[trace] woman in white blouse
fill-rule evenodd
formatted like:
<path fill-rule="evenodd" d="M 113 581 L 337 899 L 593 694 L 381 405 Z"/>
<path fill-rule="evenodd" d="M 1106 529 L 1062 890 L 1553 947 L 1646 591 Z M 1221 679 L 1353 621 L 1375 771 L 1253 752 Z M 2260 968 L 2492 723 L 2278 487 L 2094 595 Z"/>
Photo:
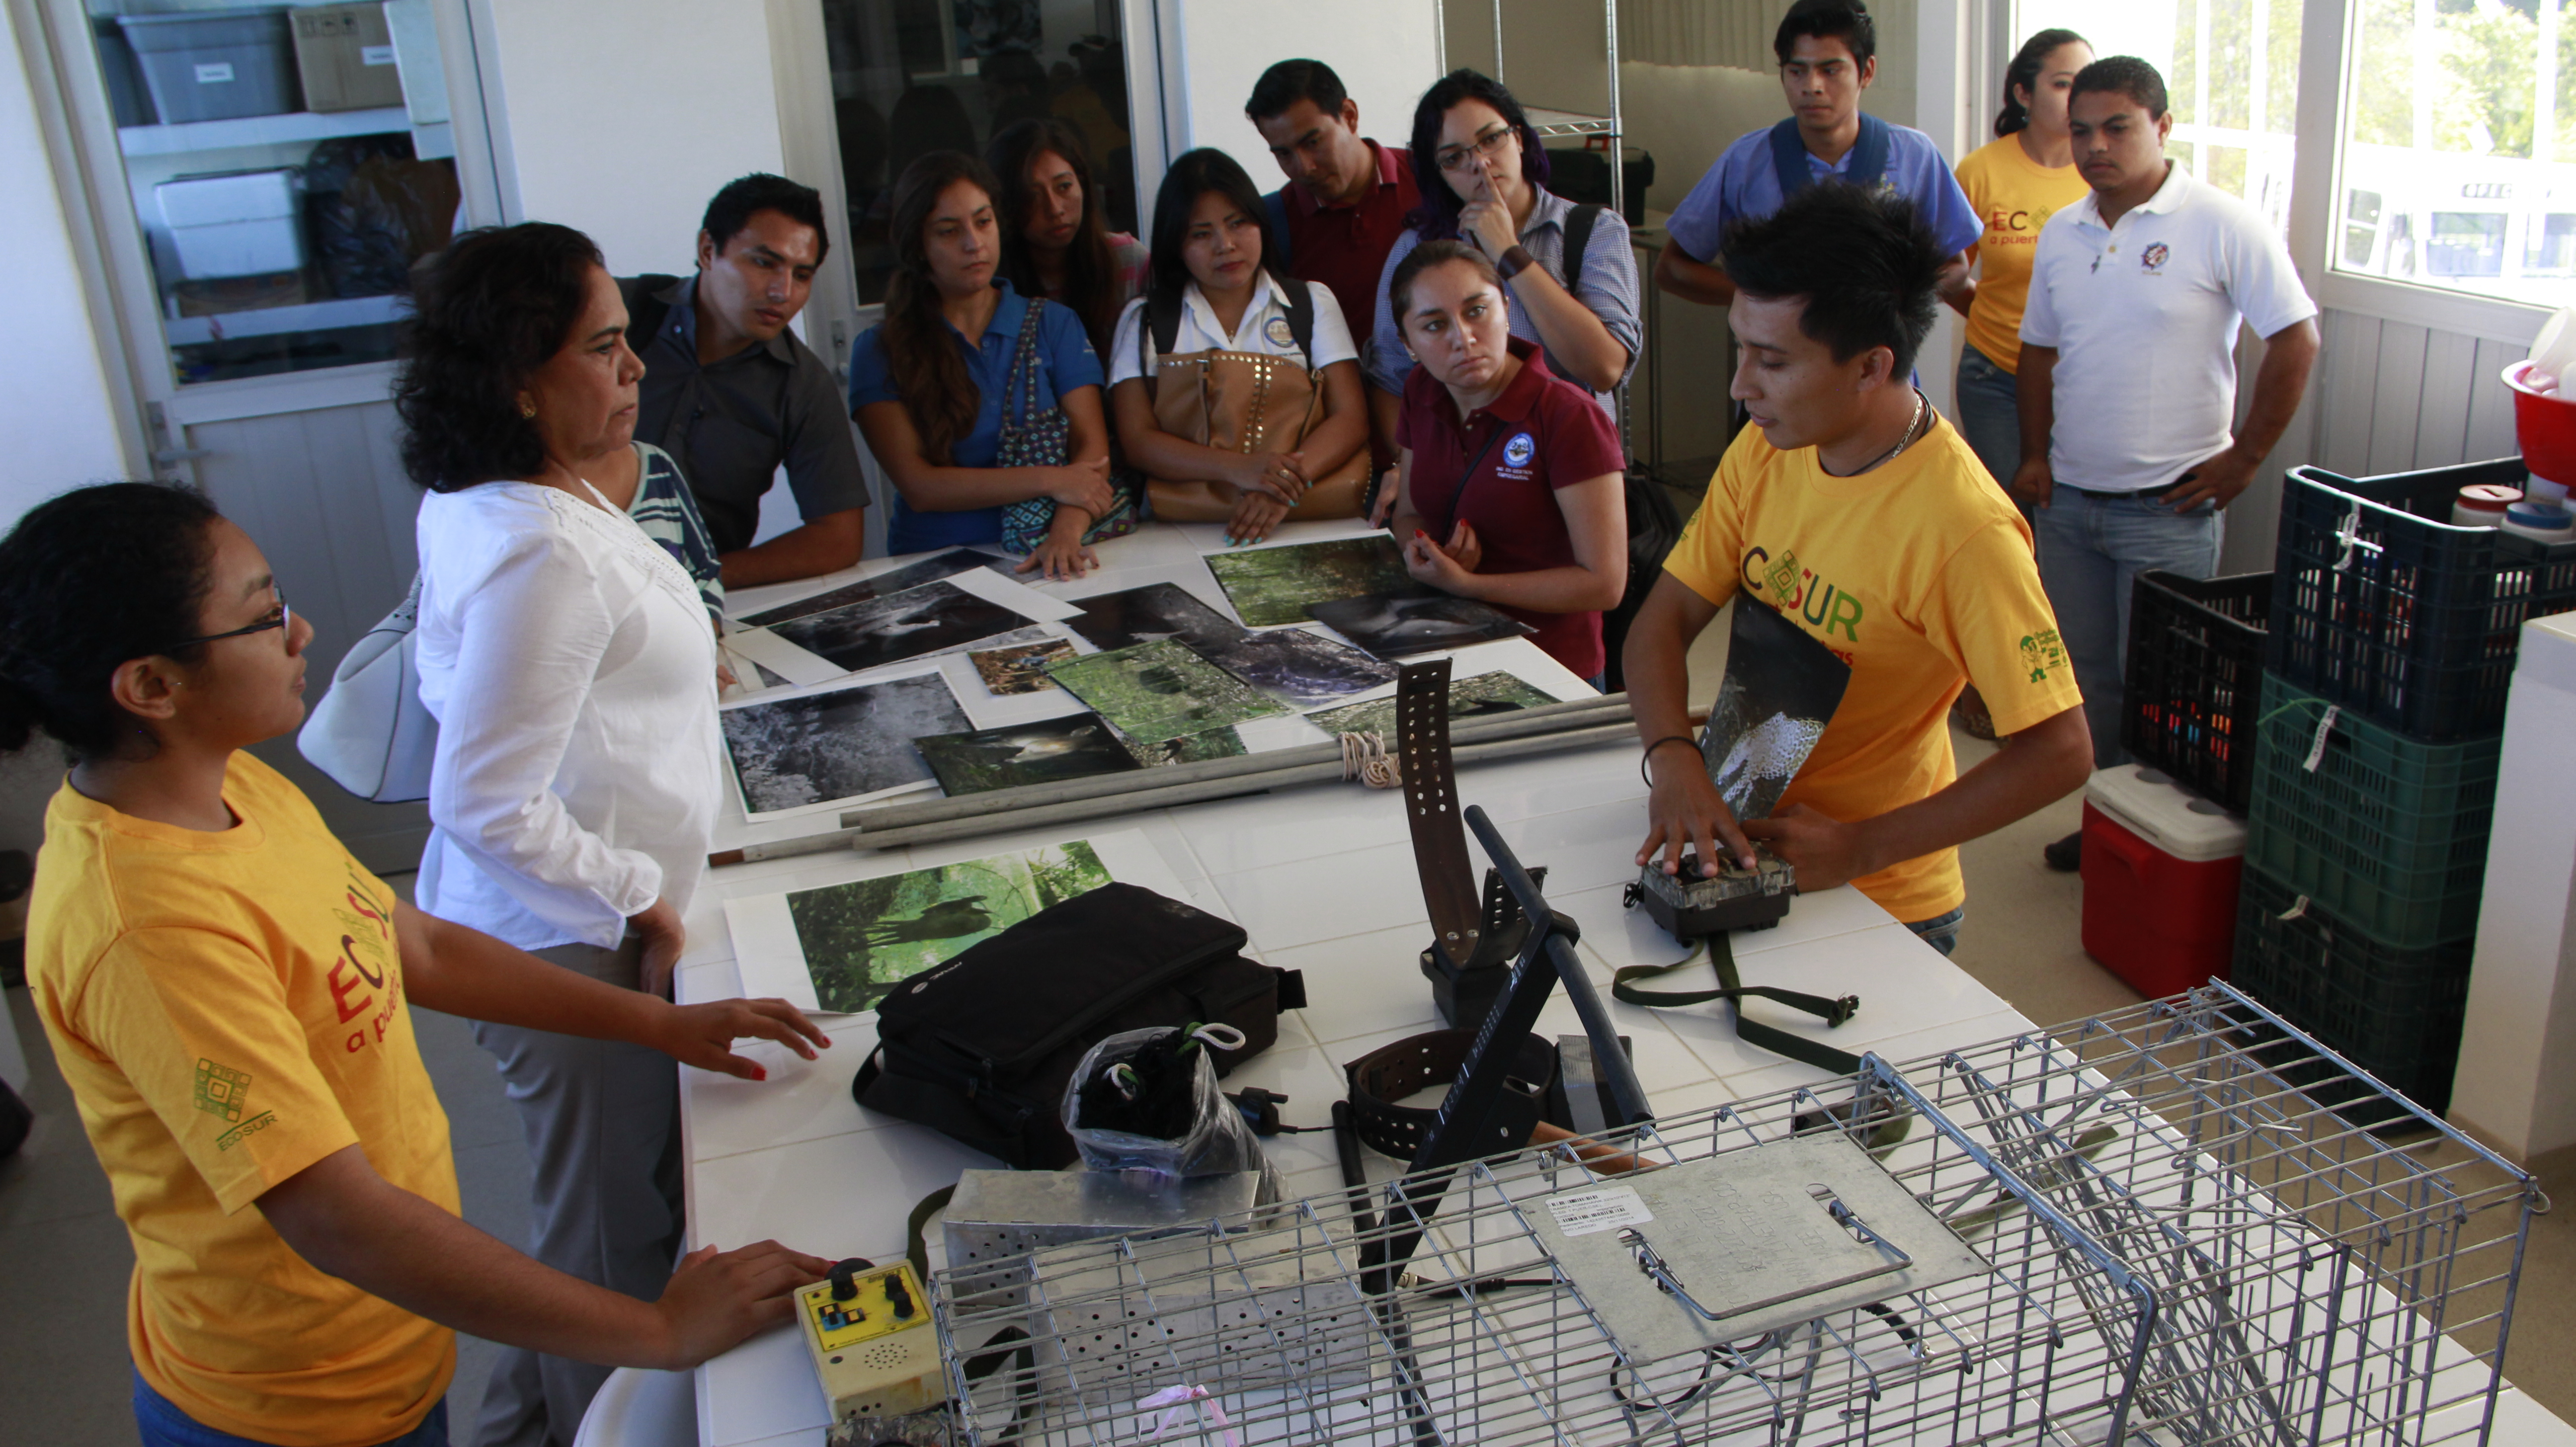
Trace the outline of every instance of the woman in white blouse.
<path fill-rule="evenodd" d="M 681 918 L 701 874 L 720 797 L 716 640 L 694 580 L 625 512 L 640 479 L 632 437 L 642 365 L 625 340 L 626 310 L 594 244 L 571 228 L 533 222 L 459 237 L 420 293 L 397 397 L 406 470 L 427 491 L 416 524 L 423 583 L 416 637 L 421 700 L 441 724 L 428 803 L 434 827 L 416 885 L 418 907 L 612 984 L 664 993 L 683 941 Z M 568 1274 L 651 1301 L 669 1277 L 680 1230 L 676 1073 L 669 1059 L 639 1048 L 501 1025 L 476 1024 L 477 1041 L 496 1056 L 535 1157 L 530 1254 Z M 605 1370 L 514 1349 L 494 1368 L 476 1439 L 484 1445 L 570 1441 Z"/>

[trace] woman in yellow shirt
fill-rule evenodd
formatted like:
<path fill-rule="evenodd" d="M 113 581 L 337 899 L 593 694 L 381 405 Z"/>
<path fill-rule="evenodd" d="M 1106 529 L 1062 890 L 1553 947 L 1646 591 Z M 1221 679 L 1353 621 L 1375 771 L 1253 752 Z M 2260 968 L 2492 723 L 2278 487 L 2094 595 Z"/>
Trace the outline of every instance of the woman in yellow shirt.
<path fill-rule="evenodd" d="M 652 1046 L 687 1064 L 758 1079 L 760 1067 L 729 1050 L 741 1036 L 776 1039 L 810 1057 L 825 1036 L 783 1000 L 681 1006 L 551 966 L 474 930 L 418 913 L 349 856 L 298 789 L 245 750 L 300 725 L 311 624 L 291 613 L 258 546 L 195 493 L 156 484 L 124 483 L 76 490 L 36 507 L 0 543 L 0 750 L 22 749 L 39 729 L 65 744 L 75 763 L 49 808 L 26 945 L 33 998 L 135 1248 L 127 1312 L 137 1424 L 144 1447 L 445 1447 L 455 1332 L 602 1364 L 685 1368 L 790 1315 L 789 1296 L 830 1264 L 769 1242 L 720 1255 L 710 1246 L 687 1257 L 652 1304 L 547 1268 L 461 1221 L 446 1120 L 420 1060 L 407 1003 L 481 1020 Z"/>
<path fill-rule="evenodd" d="M 1993 127 L 1998 138 L 1968 155 L 1956 165 L 1957 180 L 1985 223 L 1983 235 L 1968 254 L 1978 270 L 1956 382 L 1960 431 L 1999 486 L 2007 482 L 2018 468 L 2020 441 L 2015 390 L 2021 323 L 2039 231 L 2053 213 L 2082 199 L 2090 188 L 2073 163 L 2067 104 L 2074 75 L 2095 58 L 2090 44 L 2069 29 L 2048 29 L 2031 36 L 2008 67 L 2003 107 Z"/>

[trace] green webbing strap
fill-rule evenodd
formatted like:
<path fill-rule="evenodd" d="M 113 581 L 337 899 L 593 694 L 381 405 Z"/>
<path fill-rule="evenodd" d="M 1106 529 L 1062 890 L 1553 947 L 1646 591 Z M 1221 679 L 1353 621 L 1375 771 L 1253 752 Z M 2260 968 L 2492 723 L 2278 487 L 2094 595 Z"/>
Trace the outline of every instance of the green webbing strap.
<path fill-rule="evenodd" d="M 917 1203 L 910 1213 L 907 1222 L 906 1254 L 918 1278 L 927 1290 L 930 1274 L 927 1262 L 925 1227 L 930 1217 L 945 1208 L 953 1198 L 957 1186 L 951 1185 L 934 1191 Z"/>
<path fill-rule="evenodd" d="M 1839 1075 L 1857 1074 L 1862 1064 L 1857 1056 L 1753 1020 L 1741 1007 L 1746 996 L 1768 999 L 1823 1019 L 1830 1028 L 1844 1023 L 1858 1008 L 1857 996 L 1830 998 L 1771 987 L 1747 987 L 1742 985 L 1727 933 L 1707 935 L 1693 953 L 1667 966 L 1628 966 L 1613 973 L 1612 996 L 1619 1002 L 1650 1007 L 1678 1007 L 1723 1000 L 1734 1004 L 1737 1037 L 1757 1047 Z M 1695 991 L 1652 991 L 1635 988 L 1632 981 L 1660 976 L 1685 967 L 1698 959 L 1705 948 L 1720 985 L 1718 989 Z"/>

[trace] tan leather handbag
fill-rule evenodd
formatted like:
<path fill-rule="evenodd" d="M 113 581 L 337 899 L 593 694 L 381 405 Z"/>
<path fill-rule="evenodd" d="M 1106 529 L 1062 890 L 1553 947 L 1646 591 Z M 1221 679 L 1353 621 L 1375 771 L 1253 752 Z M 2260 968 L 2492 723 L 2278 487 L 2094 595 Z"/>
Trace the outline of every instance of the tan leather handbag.
<path fill-rule="evenodd" d="M 1215 349 L 1145 358 L 1157 424 L 1167 433 L 1205 446 L 1245 454 L 1295 451 L 1324 414 L 1324 390 L 1320 369 L 1308 369 L 1296 358 Z M 1242 494 L 1234 485 L 1217 481 L 1148 481 L 1152 517 L 1174 522 L 1222 522 L 1231 518 Z M 1357 517 L 1369 479 L 1369 450 L 1364 444 L 1329 475 L 1318 478 L 1287 516 L 1292 522 Z M 1177 307 L 1159 314 L 1149 298 L 1147 326 L 1140 328 L 1139 348 L 1168 343 L 1177 335 Z M 1312 310 L 1302 286 L 1291 300 L 1291 330 L 1304 348 L 1311 328 L 1297 326 L 1295 312 Z"/>

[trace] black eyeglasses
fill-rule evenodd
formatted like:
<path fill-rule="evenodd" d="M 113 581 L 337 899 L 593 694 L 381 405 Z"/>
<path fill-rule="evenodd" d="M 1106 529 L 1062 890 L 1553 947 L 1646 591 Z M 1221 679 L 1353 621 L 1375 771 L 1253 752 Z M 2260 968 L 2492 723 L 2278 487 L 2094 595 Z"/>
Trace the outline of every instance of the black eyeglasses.
<path fill-rule="evenodd" d="M 291 608 L 282 597 L 282 592 L 273 591 L 278 598 L 278 605 L 272 614 L 242 628 L 185 640 L 172 645 L 165 652 L 235 637 L 245 636 L 288 627 L 292 618 Z"/>

